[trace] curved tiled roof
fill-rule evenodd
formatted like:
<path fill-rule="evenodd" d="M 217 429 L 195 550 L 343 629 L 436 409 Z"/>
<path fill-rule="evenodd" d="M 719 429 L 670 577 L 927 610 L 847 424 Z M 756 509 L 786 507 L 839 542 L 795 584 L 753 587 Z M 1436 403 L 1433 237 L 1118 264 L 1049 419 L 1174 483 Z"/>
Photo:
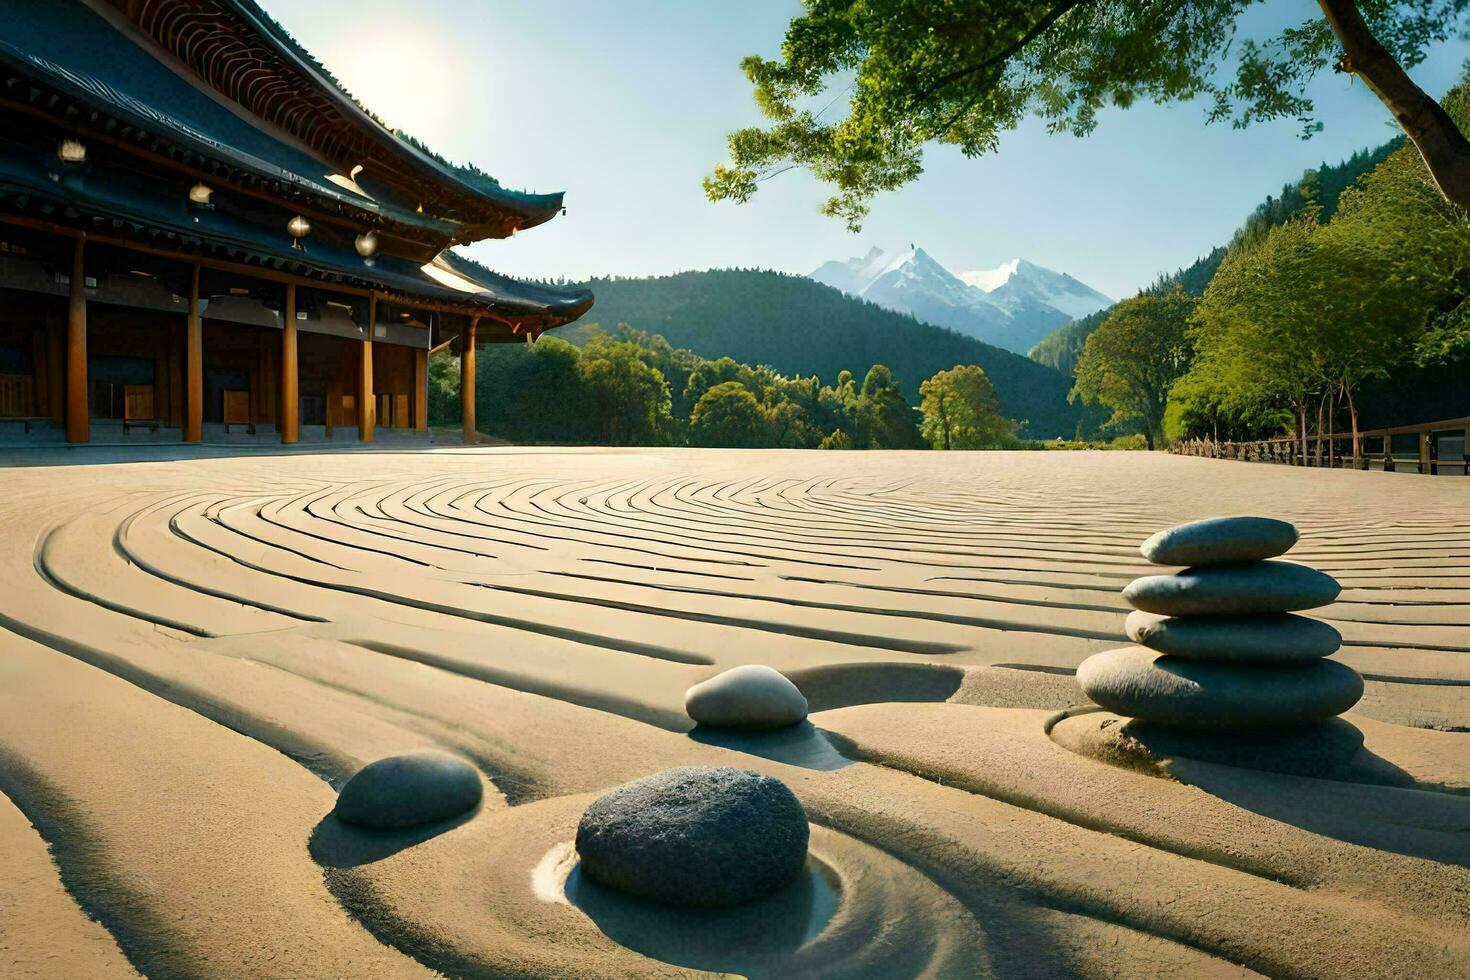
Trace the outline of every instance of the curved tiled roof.
<path fill-rule="evenodd" d="M 0 144 L 0 209 L 32 221 L 63 225 L 112 239 L 217 258 L 242 266 L 267 268 L 321 281 L 328 288 L 334 282 L 380 292 L 389 297 L 431 302 L 468 312 L 480 312 L 511 323 L 525 323 L 537 332 L 575 320 L 592 307 L 593 295 L 585 289 L 551 287 L 474 269 L 443 255 L 428 264 L 386 254 L 367 261 L 348 244 L 335 243 L 328 237 L 308 238 L 294 248 L 283 228 L 276 234 L 221 210 L 191 211 L 182 195 L 106 171 L 55 173 L 34 156 Z"/>
<path fill-rule="evenodd" d="M 359 162 L 367 165 L 370 174 L 393 185 L 409 200 L 453 218 L 462 225 L 461 242 L 489 236 L 500 237 L 547 221 L 562 208 L 562 193 L 536 194 L 509 190 L 475 168 L 456 166 L 387 128 L 344 90 L 334 77 L 252 0 L 110 0 L 144 32 L 195 70 L 209 85 L 269 123 L 287 131 L 348 169 Z"/>

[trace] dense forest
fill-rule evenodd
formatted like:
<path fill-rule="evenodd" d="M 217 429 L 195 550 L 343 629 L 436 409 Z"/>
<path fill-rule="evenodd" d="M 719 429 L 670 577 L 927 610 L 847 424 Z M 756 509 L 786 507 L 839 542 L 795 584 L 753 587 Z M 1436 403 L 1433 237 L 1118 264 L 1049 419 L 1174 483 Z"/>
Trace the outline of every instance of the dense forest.
<path fill-rule="evenodd" d="M 1188 295 L 1202 296 L 1229 249 L 1243 247 L 1257 242 L 1270 230 L 1313 208 L 1320 223 L 1328 221 L 1335 212 L 1340 195 L 1404 144 L 1403 137 L 1397 137 L 1375 149 L 1360 151 L 1338 164 L 1322 164 L 1314 170 L 1306 171 L 1299 180 L 1285 184 L 1278 195 L 1268 196 L 1246 219 L 1233 236 L 1229 246 L 1219 246 L 1187 267 L 1162 275 L 1142 292 L 1153 295 L 1164 295 L 1179 286 Z M 1036 344 L 1027 354 L 1031 359 L 1072 376 L 1086 339 L 1113 312 L 1110 308 L 1064 324 Z"/>
<path fill-rule="evenodd" d="M 540 442 L 752 448 L 852 449 L 977 449 L 1019 446 L 1016 423 L 1002 415 L 996 393 L 984 371 L 976 365 L 956 365 L 919 383 L 917 412 L 892 372 L 883 364 L 870 365 L 860 380 L 848 371 L 838 372 L 830 385 L 813 376 L 785 376 L 768 367 L 738 362 L 728 357 L 708 359 L 635 327 L 592 331 L 581 348 L 552 335 L 533 344 L 485 345 L 477 359 L 476 412 L 480 428 L 517 442 Z M 451 424 L 460 417 L 459 367 L 457 355 L 441 351 L 430 360 L 430 420 L 437 425 Z"/>
<path fill-rule="evenodd" d="M 1311 173 L 1254 211 L 1215 265 L 1202 292 L 1167 278 L 1113 308 L 1086 336 L 1075 366 L 1074 398 L 1113 410 L 1107 425 L 1143 431 L 1150 445 L 1174 439 L 1250 440 L 1291 434 L 1306 454 L 1309 436 L 1464 416 L 1470 403 L 1470 214 L 1445 200 L 1414 147 L 1396 141 L 1334 167 Z M 1444 107 L 1463 129 L 1470 120 L 1470 82 L 1450 91 Z"/>
<path fill-rule="evenodd" d="M 1084 419 L 1084 429 L 1101 417 L 1096 411 L 1067 402 L 1070 378 L 1019 355 L 848 296 L 801 276 L 754 270 L 713 270 L 653 278 L 595 280 L 587 284 L 596 294 L 597 304 L 584 323 L 557 330 L 556 335 L 579 344 L 602 328 L 625 324 L 665 337 L 671 344 L 709 358 L 726 356 L 745 363 L 767 365 L 784 375 L 816 375 L 830 384 L 841 371 L 864 372 L 872 364 L 886 364 L 905 393 L 915 402 L 920 383 L 942 370 L 969 363 L 981 367 L 995 388 L 1003 414 L 1022 423 L 1021 435 L 1032 438 L 1074 437 Z"/>

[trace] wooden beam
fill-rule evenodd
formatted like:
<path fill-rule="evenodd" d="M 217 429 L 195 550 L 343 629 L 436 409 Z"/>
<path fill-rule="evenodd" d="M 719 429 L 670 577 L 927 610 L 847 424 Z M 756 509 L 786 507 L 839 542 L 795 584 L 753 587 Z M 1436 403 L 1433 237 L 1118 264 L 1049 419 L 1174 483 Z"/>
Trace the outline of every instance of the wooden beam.
<path fill-rule="evenodd" d="M 376 294 L 371 294 L 369 300 L 369 311 L 367 337 L 360 343 L 360 363 L 358 375 L 357 409 L 360 441 L 366 443 L 374 442 L 375 416 L 376 407 L 373 380 L 373 340 L 376 324 Z"/>
<path fill-rule="evenodd" d="M 146 245 L 126 238 L 86 232 L 67 226 L 20 216 L 0 214 L 0 224 L 8 224 L 77 239 L 83 238 L 120 248 L 196 264 L 201 267 L 245 275 L 276 282 L 291 283 L 325 291 L 365 297 L 375 294 L 388 301 L 427 310 L 456 313 L 493 320 L 509 327 L 514 323 L 505 317 L 471 304 L 456 304 L 393 292 L 388 292 L 274 270 L 261 266 L 210 258 L 179 250 Z"/>
<path fill-rule="evenodd" d="M 186 389 L 184 431 L 184 442 L 195 443 L 202 442 L 203 391 L 202 320 L 200 308 L 200 265 L 196 262 L 191 268 L 185 348 L 186 352 Z"/>
<path fill-rule="evenodd" d="M 67 371 L 66 406 L 66 438 L 69 443 L 84 443 L 89 441 L 89 391 L 87 343 L 87 313 L 84 256 L 85 238 L 79 237 L 75 243 L 69 289 L 66 362 Z"/>
<path fill-rule="evenodd" d="M 299 409 L 296 292 L 296 284 L 287 284 L 283 317 L 280 393 L 281 393 L 280 425 L 281 441 L 285 444 L 295 444 L 299 437 Z"/>
<path fill-rule="evenodd" d="M 474 445 L 477 441 L 477 429 L 475 395 L 475 375 L 476 334 L 479 316 L 472 316 L 465 328 L 462 345 L 461 360 L 462 439 L 464 445 Z"/>
<path fill-rule="evenodd" d="M 421 432 L 427 431 L 428 413 L 427 380 L 428 350 L 414 349 L 414 428 Z"/>
<path fill-rule="evenodd" d="M 180 163 L 167 155 L 156 153 L 133 141 L 116 138 L 95 128 L 76 125 L 26 103 L 0 98 L 0 108 L 41 119 L 75 135 L 85 142 L 110 145 L 165 169 L 174 171 L 218 190 L 228 188 L 228 193 L 237 193 L 290 209 L 316 222 L 335 225 L 354 235 L 376 222 L 406 231 L 417 231 L 431 236 L 433 241 L 428 243 L 405 234 L 391 234 L 393 238 L 434 249 L 455 244 L 455 235 L 464 228 L 462 224 L 453 232 L 431 232 L 403 222 L 384 214 L 357 207 L 344 197 L 336 202 L 359 211 L 361 217 L 353 218 L 304 205 L 299 201 L 287 202 L 282 196 L 235 181 L 223 180 L 218 174 Z M 312 189 L 303 191 L 315 200 L 321 201 L 321 195 Z"/>

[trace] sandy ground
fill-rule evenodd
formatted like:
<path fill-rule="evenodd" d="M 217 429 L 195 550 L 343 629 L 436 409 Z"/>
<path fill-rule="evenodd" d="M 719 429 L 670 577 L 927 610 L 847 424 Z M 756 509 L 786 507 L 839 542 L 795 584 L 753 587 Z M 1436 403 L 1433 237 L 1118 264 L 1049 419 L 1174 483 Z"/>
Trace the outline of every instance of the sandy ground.
<path fill-rule="evenodd" d="M 1470 480 L 1278 467 L 1134 453 L 902 454 L 481 448 L 131 460 L 121 451 L 14 453 L 0 482 L 0 976 L 659 976 L 703 971 L 761 976 L 1470 976 Z M 1122 644 L 1122 585 L 1149 570 L 1135 549 L 1150 532 L 1183 520 L 1239 512 L 1288 518 L 1304 532 L 1291 557 L 1335 574 L 1345 590 L 1321 615 L 1345 634 L 1339 658 L 1365 675 L 1368 691 L 1343 728 L 1350 766 L 1269 772 L 1197 757 L 1123 758 L 1098 714 L 1059 714 L 1084 704 L 1071 673 L 1088 654 Z M 738 765 L 785 779 L 815 823 L 808 875 L 795 891 L 739 913 L 674 914 L 628 902 L 579 878 L 570 844 L 580 812 L 600 790 L 678 764 Z M 486 801 L 474 816 L 420 832 L 362 834 L 330 818 L 335 786 L 379 756 L 429 746 L 466 756 L 484 773 Z M 685 688 L 725 668 L 755 661 L 788 672 L 809 696 L 811 724 L 773 736 L 736 738 L 693 730 L 681 707 Z"/>

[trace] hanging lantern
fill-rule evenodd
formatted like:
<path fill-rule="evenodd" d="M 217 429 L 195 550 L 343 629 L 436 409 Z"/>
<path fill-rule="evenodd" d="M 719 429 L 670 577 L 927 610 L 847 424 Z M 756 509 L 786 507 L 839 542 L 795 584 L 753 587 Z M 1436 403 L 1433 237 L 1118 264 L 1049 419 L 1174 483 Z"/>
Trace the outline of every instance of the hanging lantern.
<path fill-rule="evenodd" d="M 301 249 L 300 239 L 308 236 L 311 231 L 311 224 L 304 216 L 296 215 L 287 224 L 288 233 L 293 237 L 293 248 Z"/>
<path fill-rule="evenodd" d="M 213 208 L 211 200 L 213 189 L 199 181 L 188 190 L 188 198 L 191 206 L 200 210 L 208 210 Z"/>
<path fill-rule="evenodd" d="M 77 139 L 68 138 L 62 140 L 58 148 L 57 155 L 62 163 L 69 166 L 80 166 L 86 162 L 87 152 L 85 145 Z"/>
<path fill-rule="evenodd" d="M 364 258 L 365 264 L 371 266 L 374 261 L 374 257 L 378 249 L 378 238 L 374 231 L 368 230 L 355 237 L 355 247 L 358 254 Z"/>

